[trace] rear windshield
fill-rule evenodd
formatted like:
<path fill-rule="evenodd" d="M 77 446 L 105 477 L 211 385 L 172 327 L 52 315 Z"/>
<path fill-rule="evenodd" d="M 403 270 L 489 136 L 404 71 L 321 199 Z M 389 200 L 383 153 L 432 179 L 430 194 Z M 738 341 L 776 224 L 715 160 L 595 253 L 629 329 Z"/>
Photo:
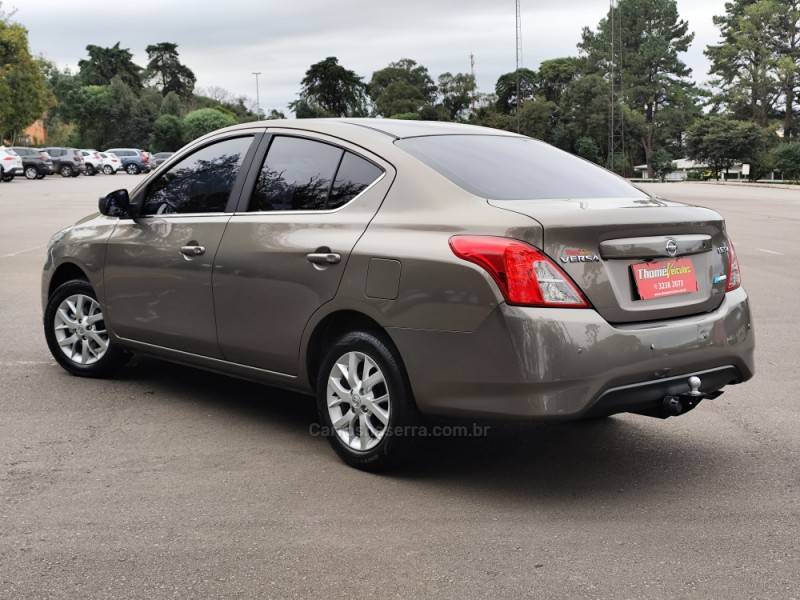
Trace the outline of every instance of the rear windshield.
<path fill-rule="evenodd" d="M 489 199 L 508 200 L 567 198 L 642 198 L 647 197 L 623 179 L 591 163 L 539 141 L 523 137 L 480 135 L 442 135 L 400 139 L 396 144 L 464 189 L 476 195 Z"/>

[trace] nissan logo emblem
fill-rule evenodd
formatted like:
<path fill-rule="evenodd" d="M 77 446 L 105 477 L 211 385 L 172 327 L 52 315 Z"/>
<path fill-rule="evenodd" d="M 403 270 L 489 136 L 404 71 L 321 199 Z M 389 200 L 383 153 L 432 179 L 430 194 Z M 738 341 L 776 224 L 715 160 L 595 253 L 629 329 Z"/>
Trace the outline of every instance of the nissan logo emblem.
<path fill-rule="evenodd" d="M 665 246 L 666 252 L 669 257 L 675 257 L 678 253 L 678 246 L 677 242 L 673 239 L 668 239 Z"/>

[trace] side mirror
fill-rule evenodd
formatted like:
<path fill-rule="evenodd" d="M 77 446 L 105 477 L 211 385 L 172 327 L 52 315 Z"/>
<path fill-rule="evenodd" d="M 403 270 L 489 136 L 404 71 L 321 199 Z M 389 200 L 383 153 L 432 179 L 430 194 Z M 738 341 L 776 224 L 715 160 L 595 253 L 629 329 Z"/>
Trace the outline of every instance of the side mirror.
<path fill-rule="evenodd" d="M 100 198 L 98 204 L 99 212 L 106 216 L 121 218 L 131 218 L 131 209 L 129 195 L 127 189 L 120 189 Z"/>

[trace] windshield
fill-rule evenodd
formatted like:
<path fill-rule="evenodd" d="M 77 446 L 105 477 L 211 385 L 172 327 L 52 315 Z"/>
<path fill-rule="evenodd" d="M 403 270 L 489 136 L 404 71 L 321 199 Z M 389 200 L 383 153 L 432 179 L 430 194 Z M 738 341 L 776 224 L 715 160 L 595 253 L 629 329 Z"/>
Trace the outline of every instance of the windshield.
<path fill-rule="evenodd" d="M 567 198 L 647 198 L 644 194 L 620 177 L 594 164 L 542 142 L 530 138 L 495 135 L 440 135 L 401 139 L 395 142 L 398 146 L 469 192 L 485 198 L 500 200 L 517 200 Z"/>

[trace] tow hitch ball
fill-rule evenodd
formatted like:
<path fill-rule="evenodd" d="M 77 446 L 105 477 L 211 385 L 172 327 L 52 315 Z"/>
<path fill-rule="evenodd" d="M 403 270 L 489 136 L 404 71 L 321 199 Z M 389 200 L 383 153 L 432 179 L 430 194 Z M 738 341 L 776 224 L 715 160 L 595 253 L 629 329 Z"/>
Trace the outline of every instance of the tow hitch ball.
<path fill-rule="evenodd" d="M 696 376 L 691 376 L 688 380 L 690 391 L 675 395 L 668 395 L 663 398 L 662 403 L 662 409 L 667 416 L 677 416 L 690 410 L 696 407 L 702 399 L 714 399 L 723 393 L 719 390 L 707 393 L 700 391 L 702 383 L 700 378 Z"/>

